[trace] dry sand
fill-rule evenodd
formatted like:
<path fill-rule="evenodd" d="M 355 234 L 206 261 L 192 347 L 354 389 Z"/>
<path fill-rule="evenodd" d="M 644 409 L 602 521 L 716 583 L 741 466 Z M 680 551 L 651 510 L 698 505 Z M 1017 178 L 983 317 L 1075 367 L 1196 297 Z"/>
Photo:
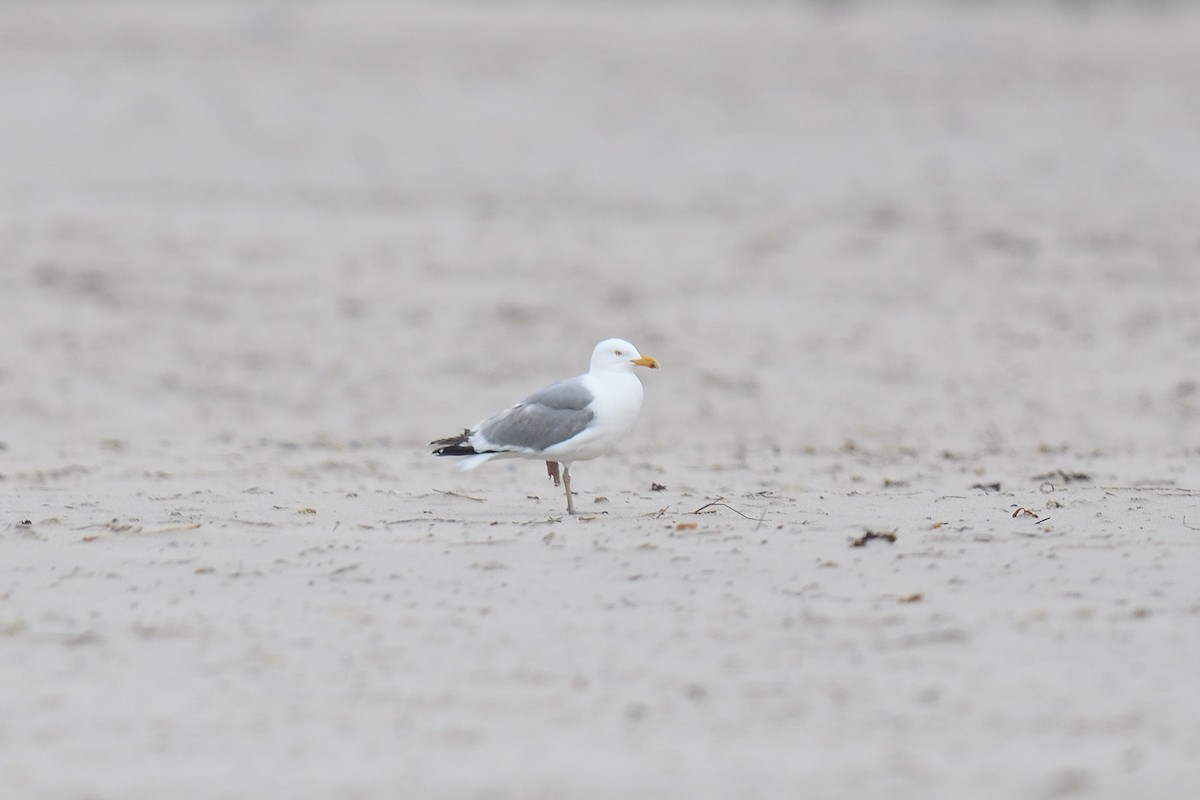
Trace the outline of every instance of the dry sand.
<path fill-rule="evenodd" d="M 0 440 L 0 796 L 7 798 L 884 798 L 1193 797 L 1200 779 L 1200 77 L 1200 12 L 1191 6 L 895 5 L 120 4 L 6 3 L 0 9 Z M 619 334 L 660 359 L 638 428 L 620 453 L 574 470 L 583 519 L 561 518 L 561 497 L 536 464 L 506 462 L 460 476 L 422 447 L 550 380 L 581 370 L 595 340 Z M 896 536 L 850 547 L 867 530 Z"/>

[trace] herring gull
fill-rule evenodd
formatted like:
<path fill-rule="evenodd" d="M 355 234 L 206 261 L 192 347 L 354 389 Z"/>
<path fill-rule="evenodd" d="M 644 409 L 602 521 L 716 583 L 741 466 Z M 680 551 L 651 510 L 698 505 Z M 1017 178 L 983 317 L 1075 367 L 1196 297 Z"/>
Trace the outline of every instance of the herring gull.
<path fill-rule="evenodd" d="M 642 356 L 630 342 L 613 338 L 601 342 L 594 348 L 588 373 L 551 384 L 509 408 L 487 418 L 461 434 L 431 442 L 436 456 L 464 456 L 456 466 L 457 471 L 472 469 L 495 458 L 522 458 L 545 461 L 548 475 L 557 487 L 561 483 L 565 490 L 568 514 L 576 514 L 570 486 L 570 465 L 577 461 L 595 458 L 610 451 L 634 426 L 642 404 L 643 387 L 633 368 L 638 365 L 657 370 L 659 363 L 654 357 Z"/>

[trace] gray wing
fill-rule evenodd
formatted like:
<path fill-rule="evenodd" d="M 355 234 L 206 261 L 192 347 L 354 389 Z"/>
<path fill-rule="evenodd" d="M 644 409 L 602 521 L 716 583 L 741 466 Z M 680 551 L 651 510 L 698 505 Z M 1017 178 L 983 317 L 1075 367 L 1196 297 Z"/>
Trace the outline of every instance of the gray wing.
<path fill-rule="evenodd" d="M 530 396 L 520 403 L 482 422 L 478 430 L 486 439 L 488 444 L 499 448 L 540 451 L 571 438 L 585 429 L 595 415 L 588 407 L 595 398 L 577 377 L 553 384 Z"/>

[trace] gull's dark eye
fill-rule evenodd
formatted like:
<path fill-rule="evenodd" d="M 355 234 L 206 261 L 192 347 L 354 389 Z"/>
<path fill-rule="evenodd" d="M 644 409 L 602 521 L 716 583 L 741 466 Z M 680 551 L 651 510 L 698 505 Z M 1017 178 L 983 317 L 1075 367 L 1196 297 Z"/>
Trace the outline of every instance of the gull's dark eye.
<path fill-rule="evenodd" d="M 624 352 L 620 350 L 616 350 L 615 353 L 615 355 L 620 356 L 624 355 Z"/>

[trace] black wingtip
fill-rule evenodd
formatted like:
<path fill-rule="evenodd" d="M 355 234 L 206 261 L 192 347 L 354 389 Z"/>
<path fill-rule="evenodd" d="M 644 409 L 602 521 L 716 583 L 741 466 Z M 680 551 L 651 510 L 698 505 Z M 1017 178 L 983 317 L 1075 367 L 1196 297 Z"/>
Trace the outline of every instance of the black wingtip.
<path fill-rule="evenodd" d="M 470 430 L 466 429 L 460 434 L 430 442 L 430 446 L 436 447 L 432 454 L 438 456 L 461 456 L 478 454 L 477 452 L 468 442 Z"/>
<path fill-rule="evenodd" d="M 433 451 L 433 455 L 438 456 L 462 456 L 478 454 L 476 450 L 468 446 L 447 446 L 438 448 Z"/>

